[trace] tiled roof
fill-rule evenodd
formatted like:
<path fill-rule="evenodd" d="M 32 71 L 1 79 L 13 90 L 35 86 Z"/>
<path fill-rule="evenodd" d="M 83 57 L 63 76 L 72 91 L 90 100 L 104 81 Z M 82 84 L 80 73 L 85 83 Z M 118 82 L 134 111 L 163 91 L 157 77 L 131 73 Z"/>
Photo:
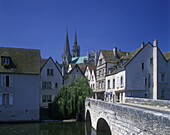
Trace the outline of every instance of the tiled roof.
<path fill-rule="evenodd" d="M 115 63 L 120 60 L 118 59 L 121 58 L 121 57 L 126 55 L 128 53 L 129 55 L 129 52 L 123 52 L 119 50 L 117 52 L 118 57 L 115 57 L 113 54 L 113 50 L 101 50 L 101 51 L 106 62 Z"/>
<path fill-rule="evenodd" d="M 41 59 L 41 68 L 42 68 L 48 59 Z"/>
<path fill-rule="evenodd" d="M 5 56 L 11 57 L 11 61 L 12 65 L 10 68 L 5 68 L 4 66 L 0 65 L 0 72 L 2 73 L 6 73 L 23 74 L 40 74 L 40 63 L 41 59 L 40 54 L 40 50 L 34 49 L 29 49 L 13 48 L 0 47 L 0 64 L 2 59 L 2 57 Z"/>
<path fill-rule="evenodd" d="M 79 66 L 80 70 L 81 68 L 82 73 L 86 73 L 85 72 L 87 65 L 85 64 L 71 64 L 72 70 L 76 65 Z"/>
<path fill-rule="evenodd" d="M 91 71 L 96 69 L 96 66 L 94 65 L 87 65 L 91 73 L 93 72 Z"/>
<path fill-rule="evenodd" d="M 169 51 L 165 53 L 163 53 L 163 54 L 167 61 L 168 60 L 170 59 L 170 51 Z"/>

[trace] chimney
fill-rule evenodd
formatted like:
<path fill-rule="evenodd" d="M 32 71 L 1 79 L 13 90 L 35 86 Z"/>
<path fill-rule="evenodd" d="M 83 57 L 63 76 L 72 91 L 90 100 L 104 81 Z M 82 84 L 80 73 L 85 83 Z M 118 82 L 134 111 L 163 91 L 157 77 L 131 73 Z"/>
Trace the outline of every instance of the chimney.
<path fill-rule="evenodd" d="M 141 46 L 143 48 L 145 43 L 143 42 L 145 41 L 142 41 Z"/>
<path fill-rule="evenodd" d="M 158 40 L 156 38 L 153 43 L 153 46 L 158 46 Z"/>
<path fill-rule="evenodd" d="M 114 47 L 113 50 L 113 54 L 116 58 L 117 56 L 117 47 Z"/>

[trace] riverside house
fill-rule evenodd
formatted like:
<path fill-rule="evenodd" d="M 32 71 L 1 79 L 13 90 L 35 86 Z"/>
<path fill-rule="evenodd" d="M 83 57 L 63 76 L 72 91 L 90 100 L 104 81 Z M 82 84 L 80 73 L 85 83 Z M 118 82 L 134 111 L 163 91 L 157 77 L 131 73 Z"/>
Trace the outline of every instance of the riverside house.
<path fill-rule="evenodd" d="M 160 50 L 158 46 L 158 41 L 154 39 L 153 45 L 149 42 L 145 44 L 142 41 L 141 47 L 140 47 L 132 52 L 127 56 L 121 57 L 120 59 L 112 69 L 114 69 L 114 71 L 108 75 L 107 74 L 106 81 L 106 90 L 105 95 L 106 101 L 112 102 L 113 101 L 125 102 L 125 96 L 128 97 L 134 97 L 155 99 L 170 99 L 170 82 L 167 81 L 170 80 L 170 52 L 165 53 L 163 54 Z"/>
<path fill-rule="evenodd" d="M 40 79 L 41 83 L 40 96 L 40 107 L 47 108 L 48 108 L 48 104 L 53 102 L 55 98 L 55 97 L 58 93 L 59 89 L 62 85 L 63 81 L 63 77 L 61 72 L 61 68 L 57 61 L 56 60 L 56 64 L 54 61 L 50 56 L 49 59 L 41 59 L 41 74 Z"/>
<path fill-rule="evenodd" d="M 0 47 L 0 77 L 1 81 L 0 90 L 0 121 L 28 121 L 39 120 L 40 100 L 40 59 L 40 50 L 30 49 L 8 48 L 4 47 Z"/>

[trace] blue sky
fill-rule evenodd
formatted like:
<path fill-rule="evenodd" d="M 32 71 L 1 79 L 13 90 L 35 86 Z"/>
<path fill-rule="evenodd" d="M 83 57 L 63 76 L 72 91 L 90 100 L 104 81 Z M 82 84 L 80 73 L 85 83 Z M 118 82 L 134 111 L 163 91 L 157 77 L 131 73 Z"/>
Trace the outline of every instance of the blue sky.
<path fill-rule="evenodd" d="M 88 50 L 97 49 L 98 51 L 101 49 L 106 49 L 110 50 L 116 46 L 123 51 L 132 51 L 139 47 L 142 41 L 146 42 L 150 41 L 152 43 L 155 38 L 157 38 L 159 43 L 158 44 L 162 52 L 170 51 L 170 0 L 0 0 L 0 46 L 3 47 L 32 48 L 41 50 L 41 56 L 44 58 L 51 56 L 61 64 L 61 57 L 64 50 L 66 30 L 68 26 L 69 41 L 71 50 L 74 42 L 75 27 L 77 32 L 78 44 L 80 44 L 81 51 L 81 55 L 86 55 Z"/>

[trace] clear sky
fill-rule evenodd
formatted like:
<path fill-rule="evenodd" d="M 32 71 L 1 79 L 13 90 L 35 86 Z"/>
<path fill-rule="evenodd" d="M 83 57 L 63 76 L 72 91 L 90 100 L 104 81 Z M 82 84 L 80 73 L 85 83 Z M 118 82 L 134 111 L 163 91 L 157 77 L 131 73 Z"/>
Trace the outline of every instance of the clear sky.
<path fill-rule="evenodd" d="M 142 41 L 146 42 L 150 41 L 152 43 L 156 37 L 158 40 L 158 45 L 162 52 L 170 51 L 170 0 L 0 0 L 0 46 L 3 47 L 32 48 L 41 50 L 41 56 L 44 58 L 51 56 L 61 64 L 61 57 L 64 50 L 66 30 L 68 26 L 69 41 L 71 50 L 74 42 L 75 27 L 77 32 L 78 44 L 80 44 L 81 51 L 80 55 L 86 55 L 88 50 L 97 49 L 97 50 L 104 49 L 112 50 L 115 46 L 123 51 L 132 51 L 139 47 Z"/>

